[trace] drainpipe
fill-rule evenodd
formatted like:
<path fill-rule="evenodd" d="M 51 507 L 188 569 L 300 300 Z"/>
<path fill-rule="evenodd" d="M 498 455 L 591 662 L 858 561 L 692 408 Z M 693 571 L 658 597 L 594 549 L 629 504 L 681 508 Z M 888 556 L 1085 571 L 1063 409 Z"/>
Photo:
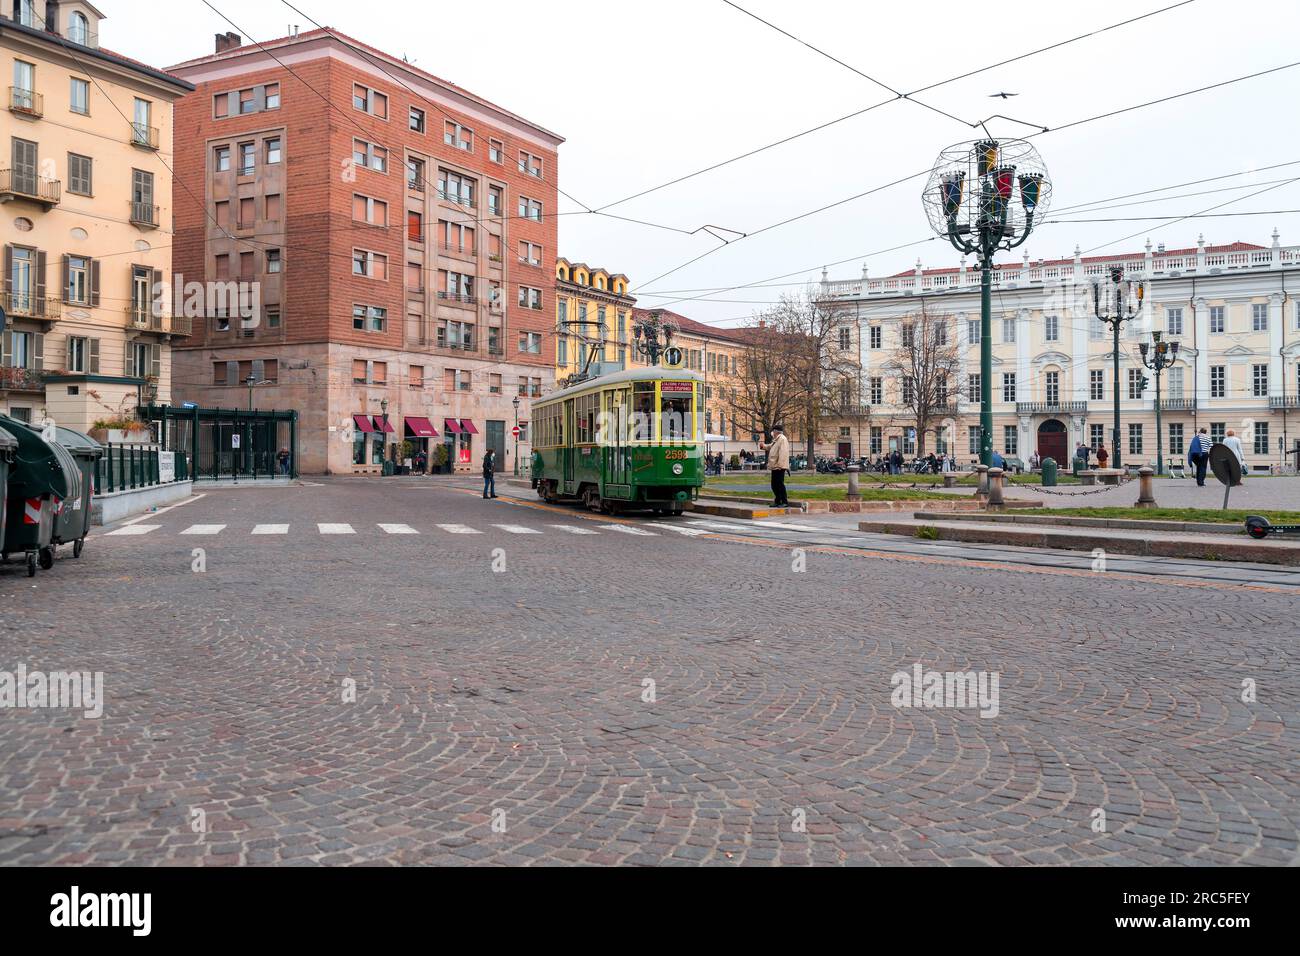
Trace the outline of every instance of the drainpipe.
<path fill-rule="evenodd" d="M 1189 302 L 1189 308 L 1195 338 L 1195 332 L 1197 328 L 1196 309 L 1195 303 L 1196 299 L 1195 291 L 1196 281 L 1195 275 L 1192 280 L 1191 292 Z M 1199 433 L 1199 401 L 1194 401 L 1192 437 Z M 1193 365 L 1193 396 L 1199 396 L 1199 361 Z M 1208 343 L 1201 343 L 1198 339 L 1196 343 L 1198 351 L 1203 348 L 1208 348 Z"/>

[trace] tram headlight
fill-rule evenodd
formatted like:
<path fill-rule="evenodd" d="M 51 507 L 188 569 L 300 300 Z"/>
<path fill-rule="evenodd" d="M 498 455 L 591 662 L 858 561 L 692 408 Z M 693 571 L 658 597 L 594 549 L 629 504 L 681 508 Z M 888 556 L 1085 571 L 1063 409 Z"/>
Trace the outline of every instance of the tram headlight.
<path fill-rule="evenodd" d="M 675 463 L 672 467 L 673 474 L 678 476 L 682 475 L 684 469 L 682 463 L 678 462 L 680 463 Z"/>

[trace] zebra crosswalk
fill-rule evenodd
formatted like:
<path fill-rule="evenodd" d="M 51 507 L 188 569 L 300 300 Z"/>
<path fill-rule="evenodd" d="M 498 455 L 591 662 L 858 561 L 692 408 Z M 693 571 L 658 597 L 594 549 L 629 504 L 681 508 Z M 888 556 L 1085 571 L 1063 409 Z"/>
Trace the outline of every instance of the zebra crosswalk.
<path fill-rule="evenodd" d="M 667 531 L 686 536 L 697 536 L 710 533 L 703 527 L 663 523 L 649 527 L 632 523 L 610 523 L 597 525 L 552 523 L 539 527 L 509 523 L 494 523 L 481 527 L 455 523 L 439 523 L 422 530 L 408 523 L 379 522 L 372 528 L 385 535 L 417 536 L 423 534 L 481 535 L 497 532 L 514 535 L 542 535 L 552 531 L 578 536 L 592 536 L 611 533 L 640 537 L 658 537 Z M 223 535 L 274 536 L 284 537 L 306 528 L 320 536 L 356 536 L 372 531 L 371 526 L 363 525 L 358 527 L 346 522 L 311 522 L 300 525 L 285 523 L 258 523 L 242 528 L 228 524 L 202 523 L 166 528 L 160 524 L 134 523 L 103 532 L 104 537 L 138 537 L 152 534 L 211 537 Z"/>

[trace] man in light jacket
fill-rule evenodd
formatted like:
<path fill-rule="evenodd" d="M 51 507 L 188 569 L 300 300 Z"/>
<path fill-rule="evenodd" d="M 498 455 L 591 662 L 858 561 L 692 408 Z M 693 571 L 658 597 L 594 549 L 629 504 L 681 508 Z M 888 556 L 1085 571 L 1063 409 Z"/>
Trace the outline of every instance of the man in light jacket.
<path fill-rule="evenodd" d="M 1245 477 L 1247 473 L 1247 466 L 1244 457 L 1244 450 L 1240 439 L 1235 435 L 1235 431 L 1230 429 L 1223 440 L 1223 444 L 1233 451 L 1240 463 L 1242 476 Z"/>
<path fill-rule="evenodd" d="M 772 430 L 772 442 L 764 444 L 760 442 L 760 448 L 767 452 L 767 466 L 771 475 L 771 486 L 774 497 L 774 507 L 788 507 L 788 500 L 785 485 L 785 478 L 790 466 L 790 457 L 789 442 L 781 425 L 773 425 Z"/>

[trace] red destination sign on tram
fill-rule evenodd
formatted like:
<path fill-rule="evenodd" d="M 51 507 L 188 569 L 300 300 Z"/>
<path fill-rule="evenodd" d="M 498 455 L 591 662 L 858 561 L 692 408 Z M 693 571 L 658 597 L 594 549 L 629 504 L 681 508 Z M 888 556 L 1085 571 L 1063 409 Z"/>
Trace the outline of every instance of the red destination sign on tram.
<path fill-rule="evenodd" d="M 691 393 L 693 390 L 693 382 L 689 381 L 663 381 L 661 384 L 661 393 Z"/>

